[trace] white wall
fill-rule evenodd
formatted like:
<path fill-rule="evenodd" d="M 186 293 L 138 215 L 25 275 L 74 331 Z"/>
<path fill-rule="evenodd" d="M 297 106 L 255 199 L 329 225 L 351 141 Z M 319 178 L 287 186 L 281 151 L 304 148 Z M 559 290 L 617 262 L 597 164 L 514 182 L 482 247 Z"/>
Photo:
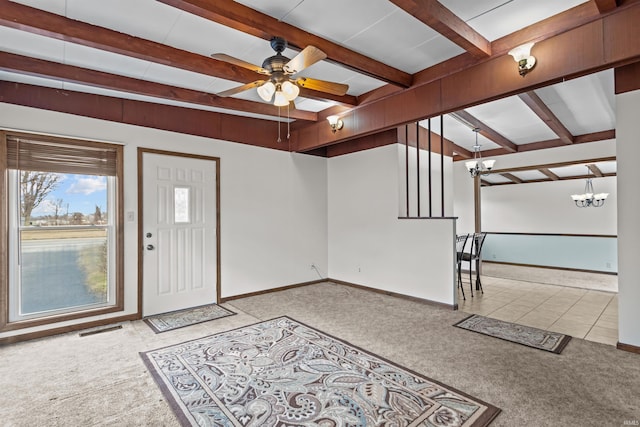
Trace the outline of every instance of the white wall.
<path fill-rule="evenodd" d="M 594 178 L 593 183 L 597 192 L 610 192 L 610 197 L 602 208 L 578 209 L 570 198 L 570 194 L 583 193 L 585 180 L 572 180 L 485 187 L 481 187 L 481 213 L 482 231 L 534 233 L 597 234 L 617 235 L 616 177 Z M 496 161 L 495 169 L 505 169 L 515 167 L 554 163 L 573 160 L 616 156 L 616 146 L 614 140 L 605 141 L 560 147 L 552 149 L 519 153 L 493 157 Z M 454 175 L 454 214 L 459 217 L 458 228 L 460 232 L 474 232 L 474 220 L 473 182 L 464 166 L 464 162 L 456 162 L 453 167 Z"/>
<path fill-rule="evenodd" d="M 124 144 L 124 210 L 134 212 L 135 221 L 125 223 L 125 272 L 125 311 L 94 318 L 97 319 L 135 313 L 137 304 L 137 147 L 143 147 L 221 157 L 221 254 L 222 296 L 226 297 L 319 279 L 318 273 L 309 266 L 314 262 L 322 273 L 327 271 L 327 159 L 186 135 L 0 103 L 0 127 L 32 132 L 44 133 Z M 1 337 L 38 330 L 34 328 L 0 334 Z M 87 320 L 57 324 L 63 326 Z"/>
<path fill-rule="evenodd" d="M 588 234 L 616 235 L 617 231 L 616 186 L 616 177 L 593 178 L 593 184 L 596 192 L 606 192 L 611 194 L 601 208 L 577 208 L 570 195 L 583 192 L 585 180 L 571 180 L 485 187 L 481 188 L 482 231 L 495 232 Z"/>
<path fill-rule="evenodd" d="M 619 322 L 619 342 L 640 347 L 640 311 L 638 307 L 640 300 L 640 264 L 638 256 L 640 255 L 640 223 L 639 219 L 640 203 L 638 188 L 640 181 L 640 169 L 637 165 L 637 160 L 640 156 L 640 141 L 638 135 L 638 111 L 640 111 L 640 89 L 632 92 L 616 95 L 616 104 L 617 115 L 616 122 L 618 180 L 617 184 L 618 202 L 618 276 L 619 298 L 618 302 Z"/>
<path fill-rule="evenodd" d="M 398 220 L 399 157 L 404 158 L 404 147 L 396 144 L 329 159 L 328 180 L 329 277 L 382 290 L 394 292 L 447 304 L 455 304 L 454 269 L 454 249 L 455 219 L 418 219 Z"/>

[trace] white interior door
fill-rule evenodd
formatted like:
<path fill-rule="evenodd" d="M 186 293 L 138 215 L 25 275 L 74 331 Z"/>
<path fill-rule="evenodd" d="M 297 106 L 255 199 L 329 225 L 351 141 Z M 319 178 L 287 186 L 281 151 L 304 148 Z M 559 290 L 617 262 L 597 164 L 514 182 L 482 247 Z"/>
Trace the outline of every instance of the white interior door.
<path fill-rule="evenodd" d="M 147 153 L 143 153 L 143 255 L 143 316 L 147 316 L 216 302 L 217 272 L 216 247 L 216 162 L 212 160 Z"/>

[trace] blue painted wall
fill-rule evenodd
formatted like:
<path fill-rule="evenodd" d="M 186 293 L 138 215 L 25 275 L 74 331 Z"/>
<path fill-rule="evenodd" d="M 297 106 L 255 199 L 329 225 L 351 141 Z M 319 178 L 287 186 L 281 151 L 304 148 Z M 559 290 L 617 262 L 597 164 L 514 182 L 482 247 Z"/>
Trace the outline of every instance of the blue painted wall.
<path fill-rule="evenodd" d="M 537 235 L 503 234 L 487 234 L 482 251 L 482 258 L 487 261 L 506 262 L 511 263 L 596 271 L 602 272 L 617 273 L 617 238 L 613 237 Z"/>

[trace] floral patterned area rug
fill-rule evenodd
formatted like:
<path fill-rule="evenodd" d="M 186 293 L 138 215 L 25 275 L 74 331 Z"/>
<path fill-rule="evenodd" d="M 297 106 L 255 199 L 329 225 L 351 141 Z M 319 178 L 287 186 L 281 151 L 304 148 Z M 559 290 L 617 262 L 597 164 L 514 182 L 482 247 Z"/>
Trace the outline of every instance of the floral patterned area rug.
<path fill-rule="evenodd" d="M 402 367 L 287 317 L 280 317 L 252 325 L 140 354 L 183 426 L 219 426 L 486 426 L 500 413 L 499 409 L 452 388 Z"/>
<path fill-rule="evenodd" d="M 538 349 L 560 354 L 572 338 L 571 336 L 500 320 L 477 315 L 472 315 L 455 324 L 454 326 L 520 344 Z"/>
<path fill-rule="evenodd" d="M 201 323 L 236 314 L 236 313 L 216 304 L 209 304 L 192 308 L 166 313 L 150 316 L 143 319 L 151 328 L 156 333 L 160 333 L 196 324 Z"/>

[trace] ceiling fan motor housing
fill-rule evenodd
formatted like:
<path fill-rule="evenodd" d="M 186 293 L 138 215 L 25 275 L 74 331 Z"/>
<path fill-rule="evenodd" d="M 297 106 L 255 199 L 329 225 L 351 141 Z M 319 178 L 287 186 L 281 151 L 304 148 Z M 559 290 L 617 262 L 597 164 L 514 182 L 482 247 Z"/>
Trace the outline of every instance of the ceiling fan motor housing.
<path fill-rule="evenodd" d="M 270 42 L 272 49 L 276 51 L 276 55 L 266 58 L 262 64 L 262 68 L 263 68 L 269 71 L 274 82 L 283 82 L 285 79 L 284 66 L 291 60 L 281 53 L 287 48 L 288 44 L 286 40 L 280 37 L 273 37 Z"/>

